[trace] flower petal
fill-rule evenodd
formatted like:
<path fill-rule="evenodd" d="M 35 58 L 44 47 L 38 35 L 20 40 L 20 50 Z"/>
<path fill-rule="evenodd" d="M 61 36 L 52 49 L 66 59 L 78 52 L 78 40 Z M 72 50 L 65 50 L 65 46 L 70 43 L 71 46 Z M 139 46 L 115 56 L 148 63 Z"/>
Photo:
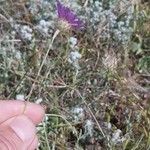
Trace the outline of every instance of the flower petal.
<path fill-rule="evenodd" d="M 70 9 L 69 8 L 62 5 L 59 0 L 55 0 L 57 1 L 57 6 L 58 16 L 59 18 L 64 20 L 68 22 L 71 26 L 72 28 L 77 29 L 83 28 L 84 26 L 83 22 L 79 19 L 75 13 Z"/>

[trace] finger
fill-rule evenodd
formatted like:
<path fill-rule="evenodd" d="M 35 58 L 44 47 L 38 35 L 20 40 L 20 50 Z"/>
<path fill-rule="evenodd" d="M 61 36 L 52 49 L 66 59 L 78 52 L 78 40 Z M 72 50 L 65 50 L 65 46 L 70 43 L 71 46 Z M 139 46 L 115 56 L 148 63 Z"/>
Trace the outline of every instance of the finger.
<path fill-rule="evenodd" d="M 29 118 L 24 115 L 19 115 L 21 116 L 15 117 L 9 121 L 9 120 L 4 123 L 3 124 L 1 128 L 0 126 L 0 141 L 2 141 L 6 147 L 9 147 L 10 149 L 14 148 L 12 149 L 26 150 L 33 142 L 36 136 L 36 131 L 35 126 Z M 35 144 L 34 146 L 36 146 Z"/>
<path fill-rule="evenodd" d="M 33 103 L 27 102 L 25 107 L 24 114 L 28 116 L 35 124 L 39 124 L 42 120 L 44 116 L 45 112 L 43 107 L 37 104 Z"/>
<path fill-rule="evenodd" d="M 33 141 L 29 147 L 28 150 L 33 150 L 37 149 L 38 145 L 38 137 L 36 135 Z"/>
<path fill-rule="evenodd" d="M 42 119 L 44 115 L 44 109 L 39 105 L 33 103 L 27 102 L 25 105 L 25 102 L 21 101 L 14 100 L 10 100 L 4 101 L 0 100 L 0 124 L 8 119 L 12 117 L 17 116 L 23 113 L 23 111 L 26 116 L 30 118 L 33 122 L 33 123 L 38 124 Z"/>

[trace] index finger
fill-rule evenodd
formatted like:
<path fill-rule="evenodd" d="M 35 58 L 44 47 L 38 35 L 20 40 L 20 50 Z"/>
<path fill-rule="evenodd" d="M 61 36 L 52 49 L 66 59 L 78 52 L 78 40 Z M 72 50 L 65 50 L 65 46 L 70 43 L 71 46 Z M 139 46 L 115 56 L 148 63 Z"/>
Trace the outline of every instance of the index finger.
<path fill-rule="evenodd" d="M 40 123 L 42 119 L 44 116 L 44 108 L 37 104 L 32 103 L 28 102 L 21 101 L 15 100 L 0 100 L 0 124 L 5 121 L 11 118 L 12 117 L 17 116 L 23 114 L 25 115 L 32 120 L 33 123 L 36 124 Z"/>

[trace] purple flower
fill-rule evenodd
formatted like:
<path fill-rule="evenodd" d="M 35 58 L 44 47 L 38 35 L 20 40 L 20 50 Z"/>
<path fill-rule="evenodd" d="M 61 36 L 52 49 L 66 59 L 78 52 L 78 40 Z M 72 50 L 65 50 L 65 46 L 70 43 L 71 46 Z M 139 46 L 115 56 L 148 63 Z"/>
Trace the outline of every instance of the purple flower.
<path fill-rule="evenodd" d="M 63 25 L 64 28 L 69 29 L 67 28 L 76 29 L 74 30 L 78 29 L 82 29 L 84 28 L 84 24 L 77 16 L 74 12 L 67 7 L 62 4 L 61 4 L 59 0 L 55 0 L 57 1 L 57 8 L 58 16 L 60 20 L 62 25 Z"/>

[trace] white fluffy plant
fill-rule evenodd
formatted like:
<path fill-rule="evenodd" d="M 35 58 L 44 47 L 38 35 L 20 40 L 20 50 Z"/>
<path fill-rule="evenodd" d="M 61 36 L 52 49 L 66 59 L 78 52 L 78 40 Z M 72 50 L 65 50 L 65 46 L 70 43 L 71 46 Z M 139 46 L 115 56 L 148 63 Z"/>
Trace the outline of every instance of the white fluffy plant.
<path fill-rule="evenodd" d="M 80 58 L 81 60 L 82 55 L 79 53 L 78 48 L 76 45 L 77 45 L 77 38 L 73 37 L 70 37 L 68 41 L 69 43 L 69 45 L 71 49 L 71 51 L 68 56 L 68 62 L 73 65 L 73 66 L 76 70 L 76 72 L 78 72 L 80 68 L 79 63 Z"/>

